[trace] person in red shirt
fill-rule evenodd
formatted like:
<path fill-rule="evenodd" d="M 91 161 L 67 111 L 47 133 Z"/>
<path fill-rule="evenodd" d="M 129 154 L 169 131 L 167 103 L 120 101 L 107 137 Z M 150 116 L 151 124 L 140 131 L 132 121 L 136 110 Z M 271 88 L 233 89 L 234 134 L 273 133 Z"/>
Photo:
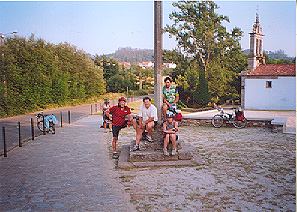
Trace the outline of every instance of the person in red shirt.
<path fill-rule="evenodd" d="M 122 97 L 120 97 L 118 101 L 119 102 L 117 106 L 114 106 L 106 111 L 107 114 L 112 113 L 112 127 L 113 139 L 112 143 L 113 151 L 113 157 L 114 159 L 118 158 L 118 154 L 116 151 L 116 143 L 118 139 L 119 131 L 123 128 L 127 127 L 127 124 L 129 124 L 133 118 L 131 114 L 130 108 L 127 106 L 125 106 L 126 102 L 126 98 Z M 125 118 L 128 117 L 128 119 Z"/>

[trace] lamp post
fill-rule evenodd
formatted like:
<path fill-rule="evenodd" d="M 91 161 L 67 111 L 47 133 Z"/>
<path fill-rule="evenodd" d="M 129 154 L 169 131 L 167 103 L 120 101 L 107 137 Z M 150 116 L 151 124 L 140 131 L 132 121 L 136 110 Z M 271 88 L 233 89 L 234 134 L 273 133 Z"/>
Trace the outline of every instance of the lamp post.
<path fill-rule="evenodd" d="M 7 35 L 12 34 L 16 34 L 17 32 L 17 30 L 14 31 L 9 33 L 5 33 L 7 34 L 0 33 L 1 41 L 1 45 L 4 45 L 4 37 Z"/>

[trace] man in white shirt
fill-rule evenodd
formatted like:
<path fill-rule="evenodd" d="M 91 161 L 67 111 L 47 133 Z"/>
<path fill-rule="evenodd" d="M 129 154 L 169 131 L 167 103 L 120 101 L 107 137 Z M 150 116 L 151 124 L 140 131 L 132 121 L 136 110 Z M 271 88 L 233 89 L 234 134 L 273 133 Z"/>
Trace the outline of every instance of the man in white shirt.
<path fill-rule="evenodd" d="M 139 125 L 137 125 L 137 121 L 135 120 L 133 120 L 133 126 L 136 130 L 136 144 L 134 148 L 134 150 L 139 150 L 139 143 L 142 137 L 142 133 L 147 129 L 147 139 L 149 142 L 153 142 L 151 135 L 152 130 L 157 122 L 158 120 L 157 112 L 157 108 L 153 105 L 151 103 L 151 99 L 148 97 L 144 97 L 143 99 L 143 103 L 139 108 L 139 115 L 138 113 L 139 119 Z"/>

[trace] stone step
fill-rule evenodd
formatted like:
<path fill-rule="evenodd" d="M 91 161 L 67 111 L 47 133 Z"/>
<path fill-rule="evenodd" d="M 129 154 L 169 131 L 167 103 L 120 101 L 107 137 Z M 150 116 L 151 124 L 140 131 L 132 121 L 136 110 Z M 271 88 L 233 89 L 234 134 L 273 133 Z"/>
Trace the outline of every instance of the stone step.
<path fill-rule="evenodd" d="M 163 151 L 163 142 L 159 142 L 153 141 L 155 142 L 150 142 L 142 140 L 141 140 L 139 144 L 140 151 Z M 176 148 L 177 150 L 182 149 L 182 141 L 176 141 Z M 130 151 L 133 151 L 134 146 L 136 143 L 136 141 L 134 140 L 132 141 L 131 142 Z M 167 149 L 170 151 L 173 149 L 171 141 L 168 145 Z"/>
<path fill-rule="evenodd" d="M 118 162 L 118 168 L 122 169 L 136 167 L 134 168 L 151 167 L 159 167 L 166 166 L 164 167 L 175 166 L 182 166 L 201 165 L 205 165 L 205 163 L 202 159 L 198 154 L 197 152 L 193 151 L 180 151 L 179 156 L 178 154 L 179 160 L 175 160 L 155 161 L 140 161 L 134 162 L 130 161 L 130 145 L 124 145 L 123 144 L 121 153 Z M 191 158 L 190 158 L 183 160 L 179 158 L 188 158 L 184 156 L 187 156 L 188 152 L 190 152 L 194 153 Z M 191 147 L 186 145 L 185 149 L 189 148 Z"/>
<path fill-rule="evenodd" d="M 163 151 L 133 151 L 135 152 L 130 152 L 130 161 L 133 162 L 137 162 L 154 161 L 175 161 L 179 159 L 177 155 L 172 156 L 170 151 L 169 154 L 170 154 L 169 156 L 165 156 L 163 153 Z"/>
<path fill-rule="evenodd" d="M 189 166 L 197 164 L 192 160 L 178 160 L 176 161 L 160 161 L 152 162 L 154 161 L 140 162 L 135 162 L 133 163 L 133 167 L 137 168 L 154 167 L 161 167 L 182 166 Z"/>

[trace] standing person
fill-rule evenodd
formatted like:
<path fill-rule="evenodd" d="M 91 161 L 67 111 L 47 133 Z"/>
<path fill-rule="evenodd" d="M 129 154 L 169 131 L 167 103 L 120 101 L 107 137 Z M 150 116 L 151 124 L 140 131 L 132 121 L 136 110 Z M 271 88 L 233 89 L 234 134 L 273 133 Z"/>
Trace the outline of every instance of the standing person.
<path fill-rule="evenodd" d="M 168 156 L 169 154 L 167 150 L 167 146 L 170 141 L 172 142 L 173 149 L 172 150 L 172 155 L 175 155 L 176 153 L 176 133 L 178 130 L 178 122 L 173 120 L 175 116 L 173 112 L 169 111 L 166 115 L 167 121 L 163 123 L 163 127 L 164 143 L 163 151 L 164 155 Z"/>
<path fill-rule="evenodd" d="M 178 101 L 179 99 L 179 95 L 178 91 L 175 86 L 172 86 L 172 80 L 170 77 L 166 77 L 164 80 L 165 85 L 163 88 L 163 116 L 165 120 L 167 110 L 171 107 L 175 105 Z"/>
<path fill-rule="evenodd" d="M 107 99 L 105 99 L 103 106 L 102 104 L 103 118 L 103 124 L 105 131 L 106 129 L 107 121 L 109 125 L 109 129 L 111 133 L 112 129 L 111 118 L 109 114 L 107 117 L 106 111 L 111 107 L 109 103 L 109 100 Z"/>
<path fill-rule="evenodd" d="M 109 113 L 113 114 L 112 115 L 112 127 L 113 139 L 112 143 L 113 151 L 113 158 L 116 159 L 118 158 L 118 154 L 116 151 L 116 143 L 118 139 L 119 131 L 123 128 L 127 127 L 127 123 L 129 119 L 130 122 L 133 118 L 129 107 L 125 105 L 126 103 L 126 98 L 122 97 L 120 97 L 118 101 L 118 105 L 116 106 L 114 106 L 106 111 L 109 116 Z M 128 120 L 126 120 L 126 118 L 128 115 Z"/>
<path fill-rule="evenodd" d="M 133 122 L 133 126 L 135 130 L 136 128 L 136 145 L 135 145 L 133 150 L 139 150 L 139 143 L 142 137 L 142 133 L 147 129 L 147 135 L 146 137 L 149 142 L 153 142 L 151 135 L 152 130 L 156 124 L 158 120 L 157 112 L 157 108 L 153 105 L 151 103 L 151 99 L 148 97 L 144 97 L 143 99 L 143 103 L 139 108 L 139 115 L 138 113 L 139 119 L 139 125 L 137 125 L 137 122 L 134 118 Z"/>

